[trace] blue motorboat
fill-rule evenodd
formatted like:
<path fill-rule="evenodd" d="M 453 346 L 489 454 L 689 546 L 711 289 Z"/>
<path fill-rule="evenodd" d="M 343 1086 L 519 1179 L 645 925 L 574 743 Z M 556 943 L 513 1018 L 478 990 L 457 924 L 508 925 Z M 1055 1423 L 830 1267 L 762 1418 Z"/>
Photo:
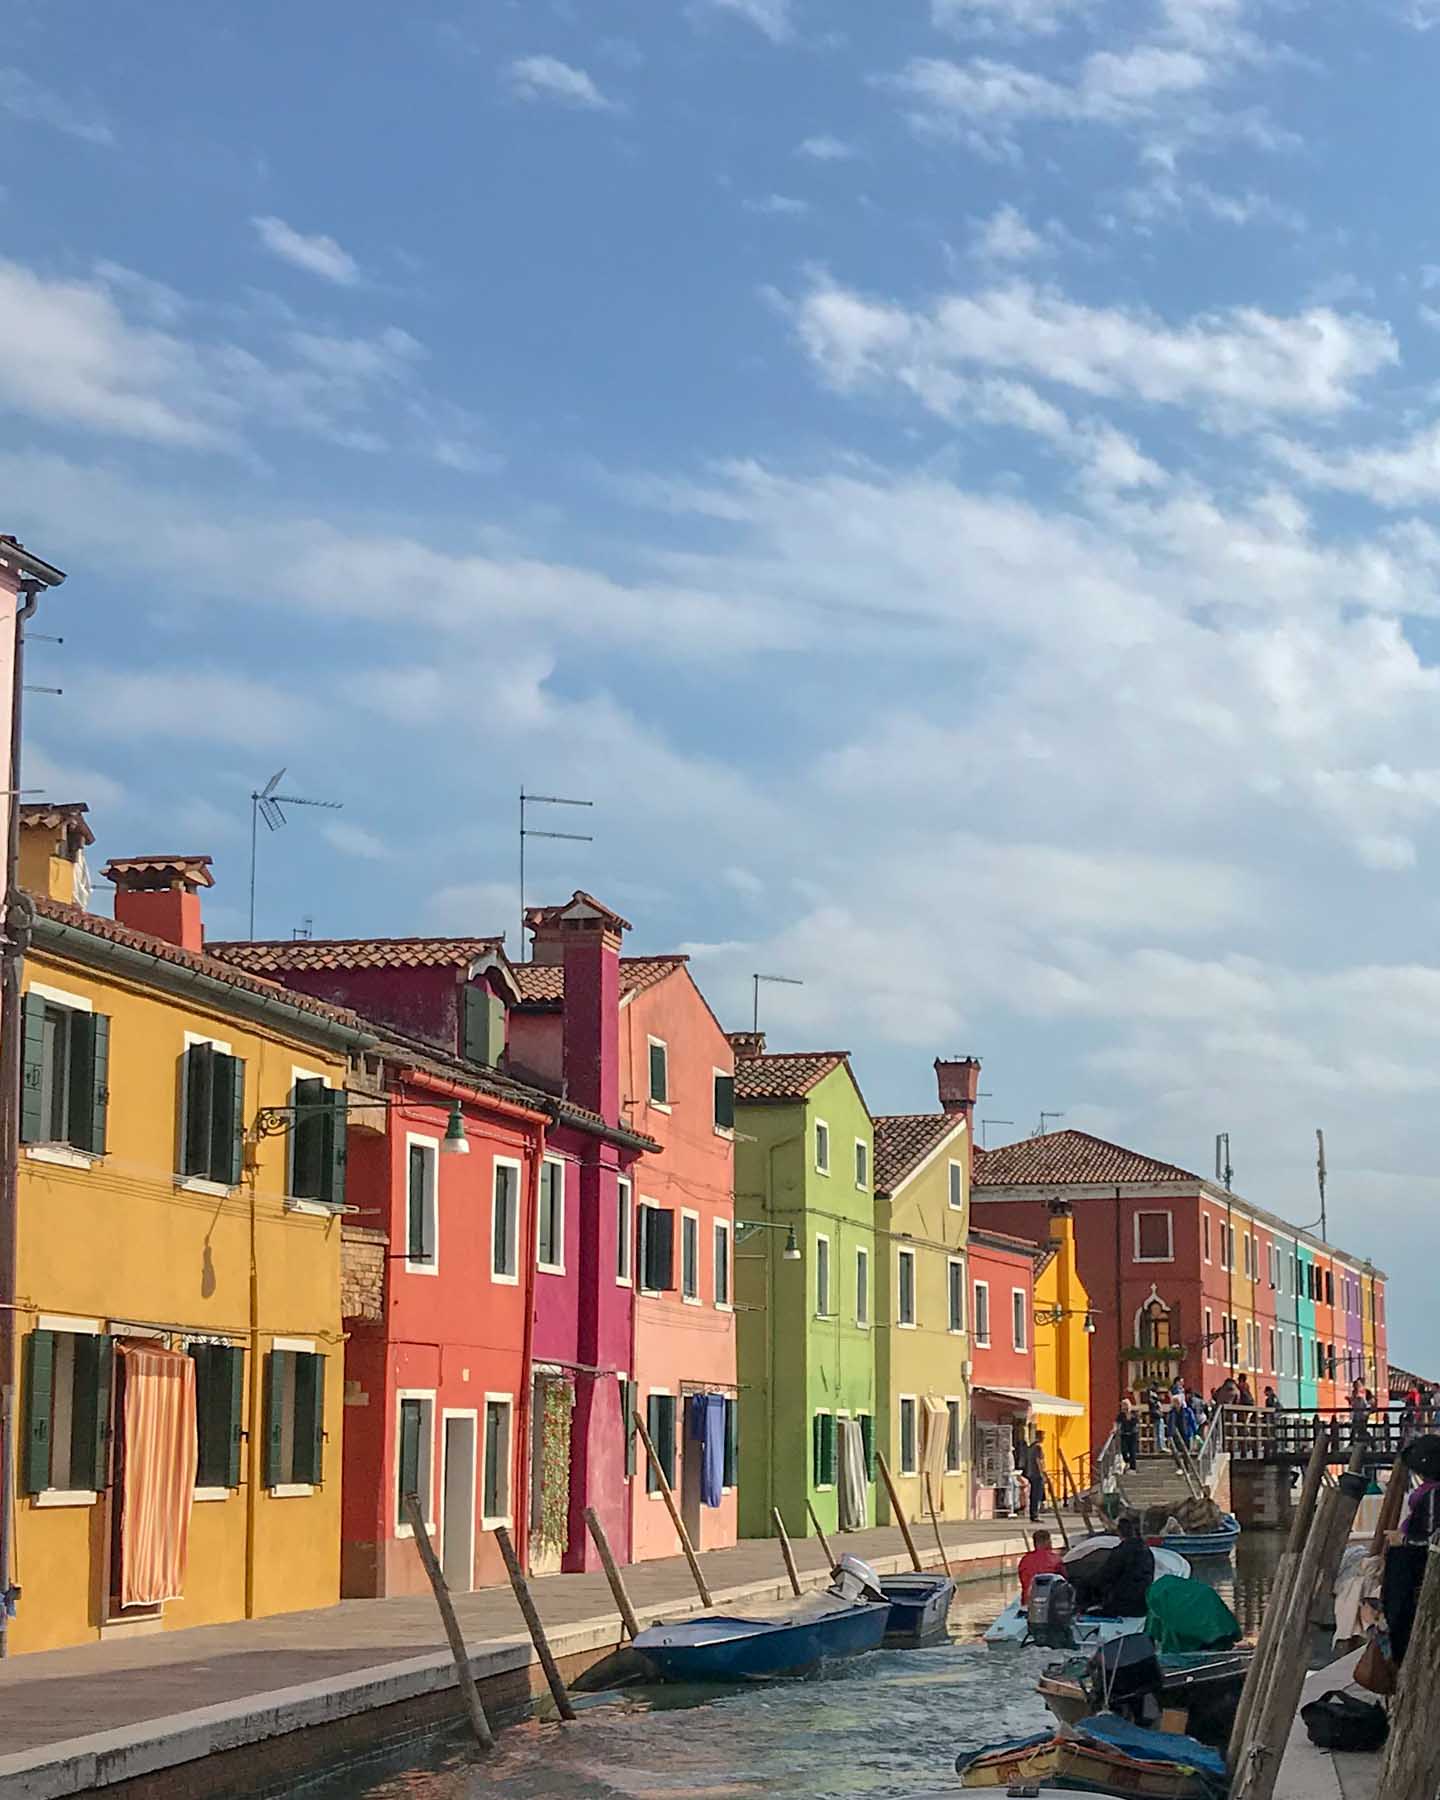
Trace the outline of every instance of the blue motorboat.
<path fill-rule="evenodd" d="M 825 1662 L 856 1655 L 880 1647 L 891 1619 L 891 1602 L 884 1597 L 874 1572 L 858 1559 L 846 1556 L 838 1565 L 829 1590 L 741 1616 L 709 1613 L 644 1629 L 632 1642 L 631 1649 L 642 1658 L 655 1679 L 662 1682 L 717 1683 L 806 1675 Z"/>
<path fill-rule="evenodd" d="M 1198 1558 L 1226 1557 L 1232 1553 L 1241 1533 L 1240 1523 L 1233 1514 L 1225 1513 L 1222 1517 L 1220 1527 L 1211 1532 L 1165 1534 L 1147 1541 L 1191 1559 Z"/>
<path fill-rule="evenodd" d="M 914 1573 L 883 1577 L 880 1583 L 881 1592 L 891 1605 L 890 1619 L 882 1641 L 888 1647 L 915 1647 L 935 1642 L 945 1636 L 949 1609 L 955 1593 L 955 1581 L 945 1574 Z"/>

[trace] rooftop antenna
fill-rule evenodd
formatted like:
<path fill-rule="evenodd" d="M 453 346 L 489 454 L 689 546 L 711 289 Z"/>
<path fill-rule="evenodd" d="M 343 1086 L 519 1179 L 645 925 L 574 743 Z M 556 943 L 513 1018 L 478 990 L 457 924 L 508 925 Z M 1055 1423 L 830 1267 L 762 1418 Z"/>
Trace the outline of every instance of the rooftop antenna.
<path fill-rule="evenodd" d="M 527 794 L 522 784 L 519 793 L 519 899 L 520 927 L 517 962 L 525 959 L 525 897 L 526 841 L 532 837 L 566 841 L 593 842 L 593 835 L 533 829 L 527 825 L 526 807 L 536 805 L 581 807 L 594 808 L 594 801 L 540 794 Z"/>
<path fill-rule="evenodd" d="M 805 984 L 802 979 L 773 974 L 752 973 L 753 1002 L 752 1007 L 752 1032 L 759 1033 L 759 988 L 762 983 L 779 984 L 801 986 Z"/>
<path fill-rule="evenodd" d="M 1317 1178 L 1320 1202 L 1320 1218 L 1319 1223 L 1321 1240 L 1328 1242 L 1326 1189 L 1327 1171 L 1323 1129 L 1317 1128 L 1315 1133 L 1317 1142 Z"/>
<path fill-rule="evenodd" d="M 1230 1134 L 1226 1132 L 1216 1133 L 1215 1144 L 1215 1173 L 1217 1182 L 1221 1183 L 1227 1191 L 1232 1190 L 1233 1170 L 1230 1159 Z"/>
<path fill-rule="evenodd" d="M 303 918 L 301 924 L 292 929 L 292 941 L 307 941 L 313 939 L 313 915 L 306 914 Z"/>
<path fill-rule="evenodd" d="M 1010 1119 L 982 1118 L 980 1122 L 981 1136 L 981 1149 L 987 1148 L 985 1137 L 986 1127 L 993 1125 L 1003 1125 L 1013 1127 L 1014 1121 Z"/>
<path fill-rule="evenodd" d="M 1041 1110 L 1038 1123 L 1035 1131 L 1032 1136 L 1037 1137 L 1046 1134 L 1046 1120 L 1051 1119 L 1063 1119 L 1066 1115 L 1065 1111 L 1056 1110 L 1052 1111 Z"/>
<path fill-rule="evenodd" d="M 251 792 L 252 816 L 250 878 L 249 935 L 253 941 L 255 933 L 255 922 L 258 822 L 262 818 L 271 832 L 277 831 L 287 823 L 281 805 L 295 805 L 334 810 L 342 809 L 343 803 L 277 792 L 286 771 L 283 767 L 271 777 L 262 790 Z"/>

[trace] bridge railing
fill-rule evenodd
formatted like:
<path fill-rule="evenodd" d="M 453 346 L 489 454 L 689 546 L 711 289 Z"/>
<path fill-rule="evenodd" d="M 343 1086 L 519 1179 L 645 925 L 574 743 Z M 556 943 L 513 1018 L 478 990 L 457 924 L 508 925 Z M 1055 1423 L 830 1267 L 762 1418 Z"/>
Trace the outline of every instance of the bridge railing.
<path fill-rule="evenodd" d="M 1218 1443 L 1236 1460 L 1306 1459 L 1320 1431 L 1330 1429 L 1335 1460 L 1344 1461 L 1360 1443 L 1379 1460 L 1391 1459 L 1418 1432 L 1436 1427 L 1408 1417 L 1401 1406 L 1377 1407 L 1362 1414 L 1347 1406 L 1312 1408 L 1269 1408 L 1228 1405 L 1217 1409 Z"/>

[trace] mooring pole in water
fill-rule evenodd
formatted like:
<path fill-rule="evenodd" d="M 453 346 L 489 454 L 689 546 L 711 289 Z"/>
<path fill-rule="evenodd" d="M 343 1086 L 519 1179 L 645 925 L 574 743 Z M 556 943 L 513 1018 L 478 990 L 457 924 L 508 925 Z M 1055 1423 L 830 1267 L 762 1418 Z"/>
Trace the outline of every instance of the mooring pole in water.
<path fill-rule="evenodd" d="M 667 1475 L 643 1420 L 637 1411 L 633 1416 L 635 1430 L 644 1447 L 703 1604 L 707 1607 L 713 1607 L 714 1602 L 703 1576 L 694 1548 L 677 1507 Z"/>
<path fill-rule="evenodd" d="M 794 1594 L 797 1598 L 801 1596 L 802 1589 L 792 1547 L 781 1515 L 777 1507 L 772 1507 L 772 1521 L 775 1526 L 789 1580 Z"/>
<path fill-rule="evenodd" d="M 942 1536 L 935 1503 L 931 1478 L 928 1472 L 924 1475 L 924 1486 L 929 1514 L 943 1568 L 948 1578 L 953 1574 Z"/>
<path fill-rule="evenodd" d="M 567 1689 L 549 1646 L 545 1631 L 507 1529 L 499 1526 L 493 1533 L 502 1555 L 513 1590 L 526 1624 L 557 1710 L 563 1720 L 573 1721 L 576 1716 Z"/>
<path fill-rule="evenodd" d="M 1064 1548 L 1068 1550 L 1071 1546 L 1068 1532 L 1063 1518 L 1056 1488 L 1047 1471 L 1043 1477 L 1044 1483 Z"/>
<path fill-rule="evenodd" d="M 471 1669 L 468 1653 L 446 1581 L 431 1544 L 417 1495 L 405 1494 L 402 1501 L 402 1510 L 412 1530 L 417 1550 L 435 1596 L 455 1664 L 458 1681 L 471 1727 L 482 1748 L 494 1748 L 494 1736 L 485 1713 Z"/>
<path fill-rule="evenodd" d="M 883 1453 L 877 1451 L 875 1460 L 880 1472 L 915 1571 L 922 1572 L 923 1566 L 889 1468 Z"/>
<path fill-rule="evenodd" d="M 587 1507 L 584 1512 L 585 1522 L 595 1544 L 623 1625 L 632 1640 L 639 1635 L 640 1627 L 618 1566 L 615 1561 L 607 1537 L 594 1509 Z"/>
<path fill-rule="evenodd" d="M 807 1498 L 806 1504 L 808 1514 L 813 1525 L 828 1566 L 833 1569 L 835 1565 L 835 1559 L 827 1538 L 812 1502 Z"/>

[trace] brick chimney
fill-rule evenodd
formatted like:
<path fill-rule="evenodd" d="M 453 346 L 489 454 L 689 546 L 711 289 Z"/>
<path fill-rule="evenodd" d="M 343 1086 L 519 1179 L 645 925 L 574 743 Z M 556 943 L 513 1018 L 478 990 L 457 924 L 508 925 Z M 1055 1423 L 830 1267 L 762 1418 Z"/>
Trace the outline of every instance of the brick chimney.
<path fill-rule="evenodd" d="M 937 1078 L 939 1098 L 942 1110 L 948 1114 L 961 1114 L 973 1126 L 974 1107 L 977 1099 L 981 1065 L 979 1058 L 965 1057 L 951 1060 L 936 1059 L 934 1066 Z"/>
<path fill-rule="evenodd" d="M 737 1061 L 752 1060 L 765 1054 L 766 1037 L 764 1032 L 754 1031 L 740 1031 L 726 1034 Z"/>
<path fill-rule="evenodd" d="M 112 859 L 101 873 L 115 884 L 114 915 L 117 922 L 199 954 L 204 944 L 200 891 L 213 885 L 210 856 L 147 856 Z"/>
<path fill-rule="evenodd" d="M 528 909 L 526 916 L 537 963 L 564 966 L 563 1032 L 563 1074 L 568 1098 L 579 1106 L 599 1114 L 609 1126 L 620 1123 L 619 1008 L 619 959 L 623 933 L 631 928 L 628 922 L 586 893 L 578 890 L 566 906 Z"/>

